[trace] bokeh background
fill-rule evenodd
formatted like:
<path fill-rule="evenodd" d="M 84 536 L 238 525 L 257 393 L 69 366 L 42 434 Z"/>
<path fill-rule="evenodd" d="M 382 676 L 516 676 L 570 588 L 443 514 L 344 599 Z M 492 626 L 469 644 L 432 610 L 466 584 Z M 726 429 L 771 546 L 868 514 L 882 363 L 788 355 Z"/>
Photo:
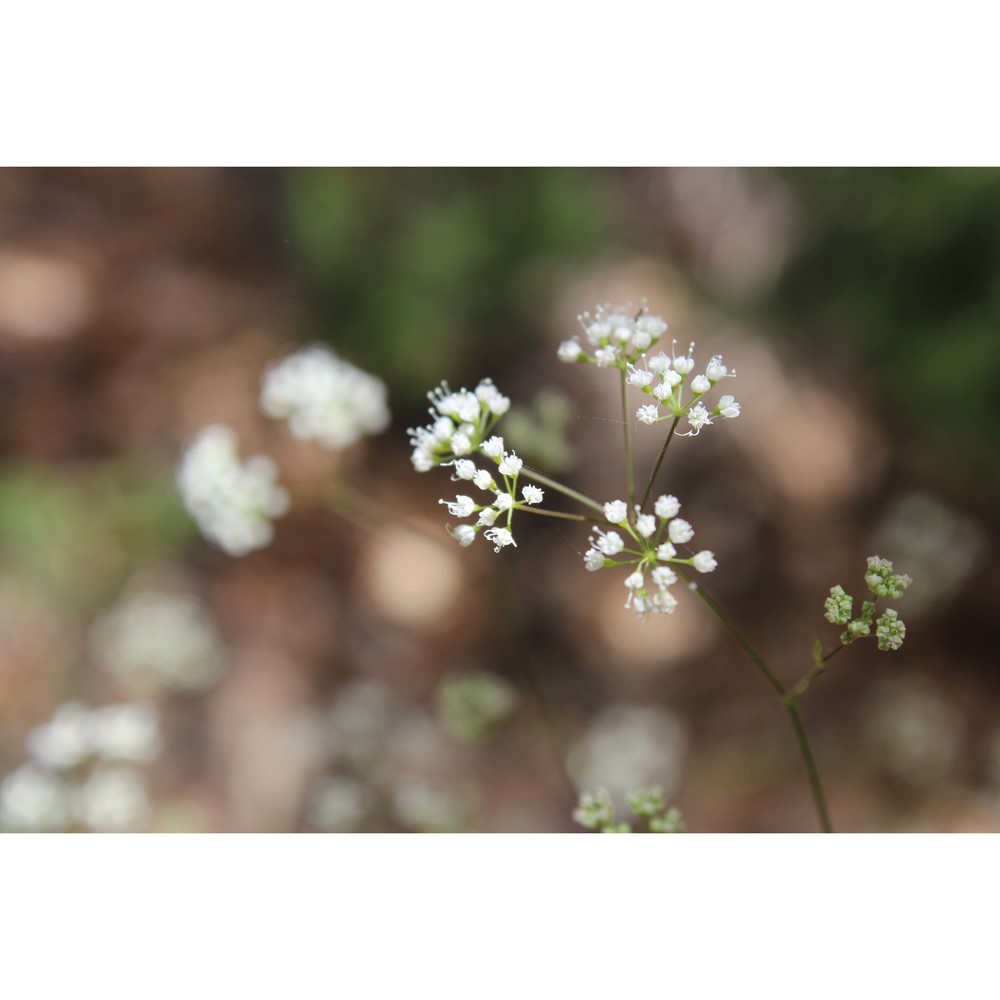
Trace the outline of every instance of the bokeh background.
<path fill-rule="evenodd" d="M 412 472 L 405 428 L 425 422 L 426 392 L 444 378 L 457 387 L 490 376 L 515 404 L 499 428 L 529 461 L 601 500 L 623 494 L 616 380 L 605 372 L 558 363 L 554 350 L 594 304 L 648 301 L 678 339 L 735 367 L 743 415 L 673 444 L 661 479 L 720 562 L 711 587 L 789 684 L 809 669 L 812 640 L 837 641 L 821 603 L 834 582 L 859 595 L 865 556 L 878 552 L 916 580 L 898 608 L 909 629 L 902 651 L 886 655 L 865 642 L 843 653 L 801 702 L 838 830 L 1000 830 L 1000 686 L 995 545 L 1000 493 L 1000 172 L 992 170 L 0 170 L 0 771 L 7 829 L 207 831 L 570 831 L 577 787 L 661 785 L 692 831 L 812 831 L 818 826 L 791 730 L 773 695 L 702 605 L 687 594 L 676 614 L 640 624 L 624 607 L 620 576 L 584 572 L 585 527 L 521 516 L 516 551 L 454 545 L 437 499 L 455 494 L 446 474 Z M 234 559 L 202 539 L 175 492 L 174 470 L 192 433 L 215 421 L 236 427 L 246 453 L 272 454 L 296 500 L 267 549 Z M 392 429 L 338 454 L 298 440 L 257 408 L 262 370 L 302 345 L 321 342 L 389 384 Z M 131 752 L 112 762 L 56 746 L 73 765 L 45 770 L 54 719 L 83 718 L 112 727 Z M 325 489 L 338 480 L 374 499 L 367 523 L 349 523 L 322 507 Z M 660 431 L 637 429 L 639 470 L 650 468 Z"/>

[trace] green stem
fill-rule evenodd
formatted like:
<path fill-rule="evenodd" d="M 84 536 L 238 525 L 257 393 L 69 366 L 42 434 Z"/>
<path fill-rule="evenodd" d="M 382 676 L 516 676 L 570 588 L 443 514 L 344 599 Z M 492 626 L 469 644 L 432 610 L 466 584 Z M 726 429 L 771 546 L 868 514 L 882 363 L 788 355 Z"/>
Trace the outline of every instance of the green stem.
<path fill-rule="evenodd" d="M 635 484 L 634 467 L 631 440 L 631 425 L 627 405 L 627 391 L 626 374 L 623 367 L 620 372 L 621 399 L 626 460 L 629 504 L 629 515 L 631 516 L 635 501 Z"/>
<path fill-rule="evenodd" d="M 516 510 L 532 514 L 550 517 L 578 521 L 588 521 L 590 519 L 583 515 L 579 514 L 559 512 L 530 506 L 518 506 Z"/>
<path fill-rule="evenodd" d="M 602 504 L 557 481 L 552 479 L 537 471 L 524 466 L 520 473 L 539 483 L 564 494 L 591 508 L 600 511 L 603 515 L 604 508 Z"/>
<path fill-rule="evenodd" d="M 812 793 L 824 833 L 833 832 L 818 771 L 804 726 L 796 703 L 763 658 L 750 643 L 713 597 L 698 584 L 694 584 L 694 591 L 716 616 L 732 637 L 742 648 L 777 694 L 791 721 L 802 758 L 807 770 Z M 686 573 L 678 568 L 678 575 L 688 583 L 692 582 Z"/>
<path fill-rule="evenodd" d="M 676 415 L 649 479 L 642 501 L 641 505 L 644 509 L 649 498 L 666 453 L 681 417 Z"/>

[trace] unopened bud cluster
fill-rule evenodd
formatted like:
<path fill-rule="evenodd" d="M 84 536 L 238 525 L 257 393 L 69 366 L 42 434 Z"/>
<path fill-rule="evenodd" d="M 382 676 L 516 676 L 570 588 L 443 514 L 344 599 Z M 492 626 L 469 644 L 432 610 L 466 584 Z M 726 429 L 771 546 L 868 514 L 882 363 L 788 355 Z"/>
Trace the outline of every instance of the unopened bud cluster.
<path fill-rule="evenodd" d="M 637 819 L 644 821 L 650 833 L 681 833 L 685 828 L 680 812 L 675 808 L 668 808 L 661 788 L 654 787 L 633 792 L 625 796 L 628 807 Z M 604 833 L 632 833 L 633 829 L 630 822 L 617 822 L 612 798 L 606 790 L 600 789 L 594 792 L 583 792 L 573 815 L 574 821 L 587 829 Z"/>
<path fill-rule="evenodd" d="M 912 582 L 909 575 L 894 573 L 892 562 L 873 555 L 867 559 L 866 585 L 875 596 L 875 600 L 866 600 L 862 603 L 860 615 L 854 618 L 854 599 L 839 585 L 831 588 L 830 595 L 825 602 L 825 616 L 830 623 L 847 626 L 841 637 L 841 642 L 846 645 L 859 639 L 871 636 L 873 628 L 879 649 L 885 651 L 900 649 L 907 629 L 895 610 L 887 609 L 879 618 L 875 618 L 877 601 L 881 598 L 899 599 Z"/>
<path fill-rule="evenodd" d="M 687 557 L 679 556 L 677 546 L 685 546 L 694 538 L 694 530 L 688 521 L 677 516 L 681 506 L 680 501 L 672 495 L 662 495 L 655 501 L 653 514 L 643 513 L 637 504 L 630 518 L 627 504 L 620 499 L 604 504 L 605 519 L 621 531 L 596 529 L 590 540 L 591 547 L 584 555 L 585 567 L 592 571 L 612 567 L 635 567 L 623 582 L 629 594 L 625 606 L 631 608 L 641 620 L 651 613 L 673 613 L 678 603 L 669 588 L 679 580 L 672 565 L 691 567 L 701 573 L 711 572 L 718 566 L 714 554 L 706 549 Z"/>

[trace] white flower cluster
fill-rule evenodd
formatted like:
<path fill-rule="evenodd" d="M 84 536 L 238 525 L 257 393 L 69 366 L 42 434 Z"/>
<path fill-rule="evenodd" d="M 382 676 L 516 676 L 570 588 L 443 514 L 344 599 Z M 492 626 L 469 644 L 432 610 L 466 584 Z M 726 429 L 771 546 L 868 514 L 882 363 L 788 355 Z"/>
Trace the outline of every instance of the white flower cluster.
<path fill-rule="evenodd" d="M 512 532 L 512 520 L 514 511 L 520 508 L 540 504 L 545 495 L 539 487 L 530 484 L 522 487 L 518 500 L 517 485 L 523 462 L 515 453 L 504 451 L 504 440 L 496 435 L 479 445 L 481 452 L 496 463 L 503 482 L 502 489 L 488 470 L 478 468 L 472 460 L 463 458 L 450 462 L 454 469 L 453 479 L 469 481 L 480 490 L 494 495 L 490 504 L 480 505 L 469 496 L 459 495 L 454 501 L 440 500 L 452 516 L 462 518 L 478 515 L 475 524 L 463 524 L 454 529 L 448 528 L 450 534 L 464 547 L 471 544 L 480 530 L 485 528 L 484 537 L 495 545 L 495 552 L 508 545 L 516 545 Z M 503 520 L 505 514 L 506 526 L 496 524 L 498 519 Z"/>
<path fill-rule="evenodd" d="M 205 608 L 191 597 L 146 590 L 130 594 L 92 627 L 90 635 L 90 652 L 98 664 L 113 674 L 132 691 L 152 695 L 162 688 L 187 693 L 204 691 L 213 685 L 221 675 L 224 656 L 222 644 L 214 625 Z"/>
<path fill-rule="evenodd" d="M 619 499 L 603 505 L 607 521 L 624 532 L 628 540 L 617 531 L 596 529 L 584 558 L 586 569 L 594 571 L 607 567 L 636 567 L 623 582 L 629 592 L 625 607 L 630 607 L 641 620 L 651 613 L 673 613 L 678 602 L 669 589 L 679 579 L 671 565 L 689 566 L 702 573 L 713 572 L 718 564 L 711 550 L 703 550 L 690 557 L 679 557 L 677 546 L 686 545 L 695 535 L 689 522 L 677 516 L 681 505 L 675 496 L 662 495 L 655 502 L 653 514 L 642 513 L 637 504 L 634 509 L 634 517 L 630 518 L 627 504 Z"/>
<path fill-rule="evenodd" d="M 472 393 L 467 390 L 451 391 L 446 383 L 427 394 L 432 404 L 429 411 L 433 419 L 428 426 L 409 429 L 410 441 L 414 449 L 410 460 L 417 472 L 426 472 L 435 467 L 474 453 L 484 441 L 497 420 L 510 409 L 510 399 L 499 392 L 490 379 L 483 379 Z"/>
<path fill-rule="evenodd" d="M 649 426 L 661 421 L 686 416 L 691 429 L 686 436 L 697 435 L 703 427 L 711 424 L 715 417 L 732 419 L 740 415 L 740 405 L 732 395 L 723 395 L 711 410 L 704 405 L 703 398 L 722 378 L 735 376 L 735 371 L 730 372 L 720 356 L 713 356 L 703 372 L 691 376 L 695 368 L 693 353 L 695 345 L 691 343 L 687 354 L 678 356 L 673 352 L 677 342 L 673 341 L 671 357 L 662 352 L 645 360 L 645 367 L 628 364 L 627 382 L 656 400 L 653 404 L 642 405 L 636 412 L 637 420 Z M 691 394 L 684 399 L 686 389 Z"/>
<path fill-rule="evenodd" d="M 590 354 L 576 338 L 563 342 L 558 350 L 559 359 L 568 363 L 578 362 L 590 363 L 600 367 L 615 367 L 623 370 L 626 364 L 637 360 L 644 352 L 654 345 L 668 328 L 662 318 L 648 314 L 644 302 L 637 314 L 633 316 L 631 306 L 622 307 L 598 306 L 593 315 L 585 313 L 578 317 L 589 347 Z"/>
<path fill-rule="evenodd" d="M 244 463 L 239 460 L 237 434 L 228 426 L 217 424 L 202 429 L 184 454 L 177 475 L 177 484 L 186 508 L 195 519 L 204 535 L 232 555 L 239 556 L 268 545 L 273 536 L 272 519 L 285 513 L 289 505 L 288 493 L 277 483 L 277 467 L 270 457 L 262 455 L 253 456 Z"/>
<path fill-rule="evenodd" d="M 354 444 L 362 435 L 381 433 L 390 423 L 386 386 L 382 380 L 361 370 L 340 358 L 331 350 L 322 346 L 313 346 L 295 353 L 273 366 L 264 374 L 260 402 L 263 412 L 272 418 L 286 419 L 293 434 L 300 439 L 313 440 L 330 449 L 342 449 Z"/>
<path fill-rule="evenodd" d="M 123 703 L 93 710 L 75 702 L 62 705 L 47 723 L 30 731 L 25 745 L 30 759 L 0 782 L 0 829 L 31 831 L 58 831 L 77 826 L 90 830 L 111 832 L 137 829 L 147 821 L 150 806 L 142 776 L 133 765 L 147 764 L 157 756 L 161 746 L 158 716 L 154 708 L 142 703 Z"/>

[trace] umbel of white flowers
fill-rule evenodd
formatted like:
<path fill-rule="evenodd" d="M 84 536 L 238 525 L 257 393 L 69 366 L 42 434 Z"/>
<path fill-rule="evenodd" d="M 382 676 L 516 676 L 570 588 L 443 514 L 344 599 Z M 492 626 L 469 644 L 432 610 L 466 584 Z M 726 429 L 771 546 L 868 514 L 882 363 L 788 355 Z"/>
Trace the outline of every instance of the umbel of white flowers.
<path fill-rule="evenodd" d="M 689 543 L 694 538 L 694 530 L 688 521 L 677 516 L 681 506 L 680 501 L 672 495 L 662 495 L 655 501 L 653 514 L 643 513 L 637 504 L 634 509 L 635 518 L 629 519 L 627 503 L 618 499 L 603 505 L 607 521 L 621 530 L 625 537 L 618 531 L 596 528 L 590 539 L 591 548 L 583 555 L 586 569 L 594 571 L 609 567 L 635 567 L 624 581 L 628 596 L 625 606 L 630 607 L 641 620 L 651 613 L 673 613 L 678 603 L 669 588 L 679 580 L 671 565 L 689 566 L 701 573 L 713 572 L 718 564 L 711 550 L 702 550 L 689 557 L 680 557 L 677 546 Z"/>

